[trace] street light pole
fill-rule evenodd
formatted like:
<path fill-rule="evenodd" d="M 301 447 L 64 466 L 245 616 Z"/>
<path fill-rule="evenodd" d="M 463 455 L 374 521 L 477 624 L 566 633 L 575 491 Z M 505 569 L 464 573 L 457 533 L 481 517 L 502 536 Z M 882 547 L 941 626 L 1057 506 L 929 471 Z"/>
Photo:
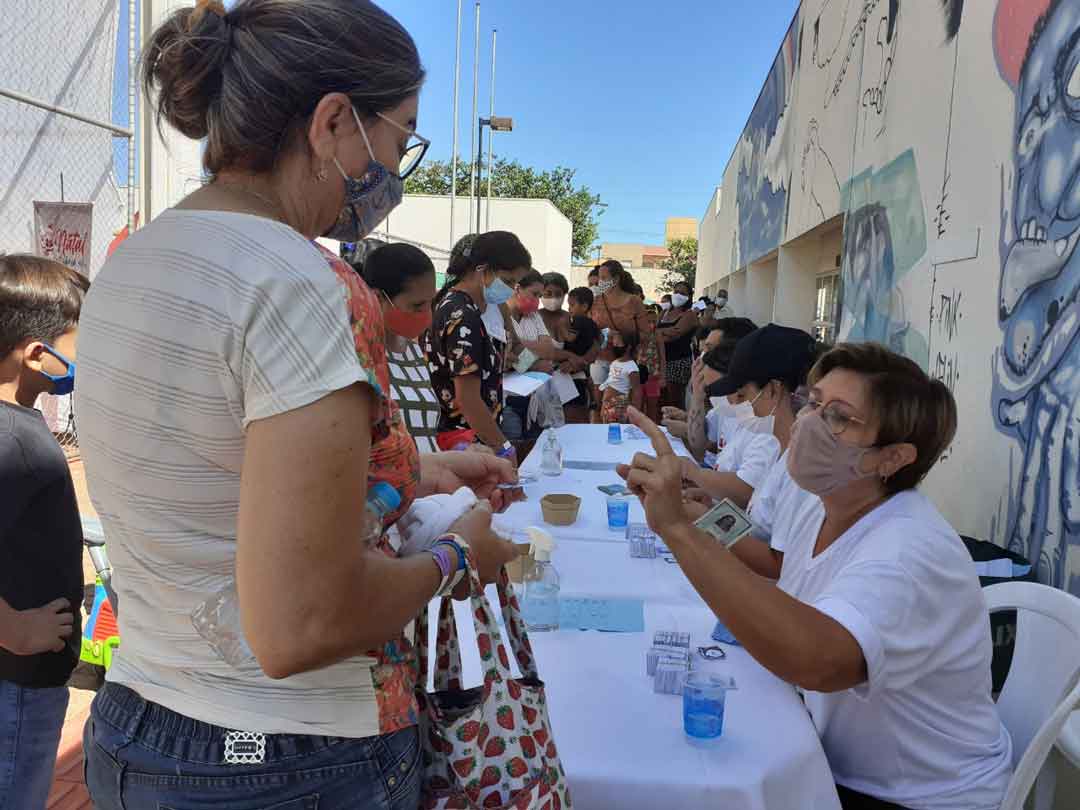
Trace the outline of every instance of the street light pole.
<path fill-rule="evenodd" d="M 450 214 L 450 249 L 452 249 L 456 239 L 455 224 L 455 216 L 457 189 L 457 183 L 459 116 L 458 110 L 461 64 L 462 0 L 458 0 L 457 7 L 457 16 L 454 82 L 453 87 L 452 118 L 452 140 Z"/>
<path fill-rule="evenodd" d="M 490 223 L 492 188 L 493 175 L 492 171 L 493 151 L 493 133 L 489 138 L 487 154 L 487 200 L 484 230 L 490 230 Z M 495 113 L 496 50 L 497 40 L 497 29 L 493 29 L 492 33 L 491 56 L 491 82 L 489 94 L 489 118 L 493 118 Z"/>
<path fill-rule="evenodd" d="M 475 176 L 477 192 L 482 185 L 483 130 L 486 125 L 493 132 L 509 132 L 513 130 L 513 118 L 493 116 L 489 118 L 479 118 L 477 127 L 478 141 L 476 155 L 476 163 L 477 171 Z M 481 207 L 482 199 L 478 192 L 476 202 L 476 233 L 480 233 L 481 223 Z"/>

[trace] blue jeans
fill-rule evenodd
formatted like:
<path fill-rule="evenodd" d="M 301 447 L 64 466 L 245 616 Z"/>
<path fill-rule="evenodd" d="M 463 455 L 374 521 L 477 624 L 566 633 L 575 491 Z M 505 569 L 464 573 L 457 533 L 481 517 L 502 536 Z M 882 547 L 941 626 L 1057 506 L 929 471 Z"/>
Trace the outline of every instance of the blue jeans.
<path fill-rule="evenodd" d="M 235 732 L 191 719 L 144 700 L 130 688 L 108 683 L 94 701 L 84 735 L 87 787 L 97 810 L 345 810 L 417 810 L 420 803 L 421 756 L 415 727 L 388 735 L 357 739 L 282 734 L 266 735 L 256 749 L 255 764 L 226 764 L 226 742 L 239 751 Z"/>
<path fill-rule="evenodd" d="M 35 689 L 21 686 L 5 681 L 0 681 L 0 810 L 43 810 L 51 784 L 56 758 L 69 698 L 67 687 Z"/>

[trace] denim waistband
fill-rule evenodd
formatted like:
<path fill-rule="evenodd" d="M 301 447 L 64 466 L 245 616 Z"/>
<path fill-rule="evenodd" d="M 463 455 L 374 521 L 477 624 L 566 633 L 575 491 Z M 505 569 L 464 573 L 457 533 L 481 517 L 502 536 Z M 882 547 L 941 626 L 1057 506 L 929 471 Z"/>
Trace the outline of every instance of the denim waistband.
<path fill-rule="evenodd" d="M 109 724 L 129 740 L 170 756 L 193 762 L 220 763 L 224 759 L 227 740 L 244 729 L 228 729 L 187 717 L 158 704 L 146 700 L 130 688 L 108 682 L 95 698 L 92 715 L 95 721 Z M 382 737 L 374 736 L 358 740 L 314 735 L 280 734 L 259 735 L 265 743 L 265 762 L 269 763 L 313 755 L 342 744 L 369 743 L 374 754 L 382 743 Z"/>

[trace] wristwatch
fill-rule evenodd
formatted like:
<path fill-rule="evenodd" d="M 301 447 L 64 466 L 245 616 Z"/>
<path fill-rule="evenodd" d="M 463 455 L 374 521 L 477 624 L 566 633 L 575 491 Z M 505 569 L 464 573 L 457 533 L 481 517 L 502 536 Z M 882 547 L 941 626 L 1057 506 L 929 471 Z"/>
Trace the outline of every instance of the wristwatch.
<path fill-rule="evenodd" d="M 440 598 L 450 595 L 467 573 L 467 559 L 465 551 L 465 543 L 462 538 L 454 534 L 445 534 L 435 540 L 430 549 L 434 561 L 440 572 L 442 579 L 435 596 Z"/>

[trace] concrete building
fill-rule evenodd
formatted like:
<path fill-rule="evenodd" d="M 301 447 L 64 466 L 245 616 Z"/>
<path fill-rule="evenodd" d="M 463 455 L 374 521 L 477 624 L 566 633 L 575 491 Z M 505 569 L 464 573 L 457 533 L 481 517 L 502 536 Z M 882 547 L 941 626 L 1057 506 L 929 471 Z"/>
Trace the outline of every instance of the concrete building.
<path fill-rule="evenodd" d="M 515 233 L 531 253 L 534 267 L 541 272 L 556 271 L 568 274 L 572 264 L 572 224 L 548 199 L 497 198 L 492 200 L 489 220 L 487 216 L 486 202 L 482 203 L 484 230 L 506 230 Z M 448 196 L 406 195 L 401 205 L 383 222 L 372 236 L 387 241 L 412 243 L 424 250 L 431 258 L 439 274 L 445 271 L 453 242 L 450 238 L 450 200 Z M 469 214 L 471 209 L 475 219 L 475 203 L 466 197 L 457 197 L 455 209 L 455 230 L 457 239 L 469 232 Z"/>
<path fill-rule="evenodd" d="M 1080 282 L 1080 150 L 1080 68 L 1071 52 L 1080 33 L 1080 4 L 1047 0 L 986 0 L 982 2 L 803 2 L 788 31 L 734 152 L 700 221 L 699 294 L 726 286 L 737 313 L 818 331 L 841 340 L 878 340 L 909 356 L 954 391 L 961 417 L 955 441 L 923 487 L 959 532 L 1014 548 L 1035 562 L 1041 580 L 1080 593 L 1080 478 L 1075 474 L 1080 438 L 1072 426 L 1080 407 L 1080 308 L 1075 295 Z"/>
<path fill-rule="evenodd" d="M 690 238 L 697 238 L 698 234 L 698 221 L 692 217 L 669 217 L 666 222 L 665 233 L 665 244 L 677 239 Z"/>
<path fill-rule="evenodd" d="M 599 262 L 611 259 L 619 261 L 625 268 L 632 271 L 639 268 L 655 268 L 670 256 L 666 247 L 634 243 L 602 243 Z"/>

